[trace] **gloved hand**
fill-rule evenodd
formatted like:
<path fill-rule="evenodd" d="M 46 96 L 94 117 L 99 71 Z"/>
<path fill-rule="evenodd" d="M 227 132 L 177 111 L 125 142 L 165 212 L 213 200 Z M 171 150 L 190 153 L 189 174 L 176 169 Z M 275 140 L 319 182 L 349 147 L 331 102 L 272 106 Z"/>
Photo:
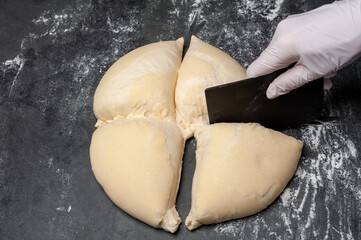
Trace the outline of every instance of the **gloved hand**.
<path fill-rule="evenodd" d="M 357 58 L 361 52 L 361 0 L 346 0 L 332 3 L 302 14 L 292 15 L 281 21 L 278 25 L 271 42 L 259 57 L 247 68 L 247 77 L 254 77 L 268 74 L 274 71 L 288 66 L 292 63 L 297 62 L 295 66 L 276 78 L 269 86 L 267 90 L 267 97 L 271 99 L 284 94 L 305 84 L 310 81 L 323 77 L 327 78 L 335 75 L 337 71 Z M 330 81 L 326 81 L 325 88 L 330 87 Z"/>

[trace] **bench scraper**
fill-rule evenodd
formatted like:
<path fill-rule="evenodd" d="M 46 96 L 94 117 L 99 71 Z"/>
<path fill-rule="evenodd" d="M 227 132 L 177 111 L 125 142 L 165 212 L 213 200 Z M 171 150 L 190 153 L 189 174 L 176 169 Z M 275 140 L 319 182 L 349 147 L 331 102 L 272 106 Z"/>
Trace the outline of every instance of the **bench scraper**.
<path fill-rule="evenodd" d="M 210 124 L 220 122 L 256 122 L 266 127 L 277 129 L 283 129 L 310 122 L 318 118 L 322 110 L 323 98 L 323 78 L 315 80 L 303 86 L 277 98 L 271 100 L 266 97 L 266 91 L 270 83 L 278 76 L 292 67 L 292 65 L 286 68 L 278 70 L 268 75 L 252 78 L 208 88 L 205 91 L 208 112 Z"/>

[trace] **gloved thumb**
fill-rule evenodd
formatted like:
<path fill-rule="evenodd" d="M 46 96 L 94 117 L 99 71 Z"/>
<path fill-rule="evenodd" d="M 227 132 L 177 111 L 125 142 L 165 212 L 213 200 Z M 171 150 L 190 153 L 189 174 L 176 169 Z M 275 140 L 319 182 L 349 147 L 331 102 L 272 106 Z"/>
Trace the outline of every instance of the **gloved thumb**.
<path fill-rule="evenodd" d="M 283 95 L 297 88 L 302 86 L 311 81 L 321 76 L 317 76 L 313 73 L 305 66 L 301 64 L 296 64 L 295 66 L 279 76 L 270 84 L 267 90 L 266 94 L 268 99 L 273 99 L 281 95 Z"/>

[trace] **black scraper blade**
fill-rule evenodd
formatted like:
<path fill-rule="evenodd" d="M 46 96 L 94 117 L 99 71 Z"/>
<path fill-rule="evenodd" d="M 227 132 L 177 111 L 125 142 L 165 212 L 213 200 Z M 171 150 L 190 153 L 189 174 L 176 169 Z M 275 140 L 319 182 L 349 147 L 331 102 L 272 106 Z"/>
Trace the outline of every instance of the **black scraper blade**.
<path fill-rule="evenodd" d="M 266 91 L 269 85 L 274 79 L 292 66 L 276 71 L 268 75 L 239 81 L 209 88 L 205 90 L 206 99 L 210 123 L 225 122 L 257 122 L 264 126 L 276 129 L 283 129 L 310 122 L 318 118 L 322 110 L 323 96 L 323 78 L 318 79 L 307 84 L 299 88 L 277 98 L 271 100 L 266 97 Z"/>

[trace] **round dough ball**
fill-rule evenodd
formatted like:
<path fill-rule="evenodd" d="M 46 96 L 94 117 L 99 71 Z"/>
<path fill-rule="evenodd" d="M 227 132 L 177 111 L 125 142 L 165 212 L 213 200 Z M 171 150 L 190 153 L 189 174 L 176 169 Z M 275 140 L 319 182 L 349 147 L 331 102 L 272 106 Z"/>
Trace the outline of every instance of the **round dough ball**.
<path fill-rule="evenodd" d="M 209 123 L 208 115 L 204 91 L 206 88 L 236 81 L 241 80 L 246 78 L 246 72 L 242 66 L 230 56 L 218 49 L 202 41 L 194 36 L 192 36 L 190 46 L 186 54 L 179 70 L 179 74 L 175 93 L 176 113 L 177 122 L 182 126 L 186 138 L 191 137 L 196 129 L 204 125 Z"/>
<path fill-rule="evenodd" d="M 93 134 L 90 150 L 90 155 L 92 168 L 97 180 L 114 203 L 126 212 L 136 218 L 154 227 L 162 228 L 170 232 L 175 232 L 178 226 L 181 221 L 175 208 L 175 202 L 179 184 L 184 144 L 184 139 L 177 125 L 174 123 L 148 118 L 133 118 L 135 119 L 117 120 L 99 127 Z"/>
<path fill-rule="evenodd" d="M 191 210 L 186 220 L 186 225 L 191 231 L 203 224 L 210 224 L 243 217 L 257 213 L 272 203 L 283 190 L 295 172 L 302 151 L 303 143 L 294 138 L 253 123 L 248 124 L 236 123 L 220 123 L 202 127 L 196 131 L 195 136 L 197 140 L 196 161 L 196 170 L 193 178 L 192 193 L 192 205 Z"/>
<path fill-rule="evenodd" d="M 134 116 L 144 116 L 175 121 L 174 90 L 179 67 L 181 62 L 183 47 L 183 37 L 175 41 L 158 42 L 143 46 L 136 49 L 125 55 L 113 64 L 102 78 L 96 90 L 94 98 L 94 112 L 98 120 L 97 126 L 116 119 L 122 119 Z"/>

